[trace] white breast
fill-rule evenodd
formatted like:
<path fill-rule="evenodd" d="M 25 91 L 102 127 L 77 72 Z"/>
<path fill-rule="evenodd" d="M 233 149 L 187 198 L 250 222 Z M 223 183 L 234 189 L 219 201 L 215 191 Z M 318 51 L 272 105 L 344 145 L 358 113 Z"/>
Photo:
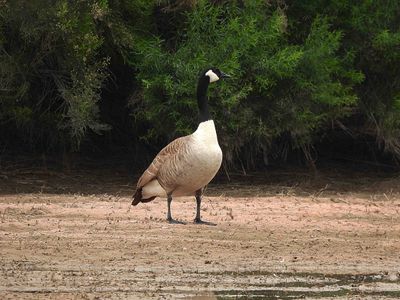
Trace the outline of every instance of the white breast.
<path fill-rule="evenodd" d="M 221 165 L 222 159 L 222 152 L 218 143 L 214 122 L 212 120 L 200 123 L 197 129 L 191 136 L 187 152 L 177 169 L 180 176 L 174 176 L 174 190 L 172 196 L 187 196 L 194 195 L 196 191 L 207 185 L 214 177 Z"/>
<path fill-rule="evenodd" d="M 198 177 L 204 177 L 204 180 L 209 182 L 213 178 L 220 167 L 222 160 L 222 152 L 218 142 L 215 126 L 213 120 L 211 120 L 204 122 L 200 123 L 197 129 L 193 134 L 193 153 L 196 157 L 198 170 Z"/>
<path fill-rule="evenodd" d="M 213 120 L 210 120 L 200 123 L 197 129 L 192 135 L 195 140 L 195 142 L 202 143 L 210 145 L 218 145 L 219 148 L 219 146 L 216 132 L 214 122 Z"/>

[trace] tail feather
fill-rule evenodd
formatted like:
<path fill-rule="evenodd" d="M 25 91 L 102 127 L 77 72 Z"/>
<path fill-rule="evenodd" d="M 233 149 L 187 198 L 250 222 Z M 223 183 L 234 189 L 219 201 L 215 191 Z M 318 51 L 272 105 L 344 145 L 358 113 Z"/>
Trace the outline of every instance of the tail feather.
<path fill-rule="evenodd" d="M 135 206 L 139 204 L 140 202 L 144 203 L 149 202 L 156 198 L 156 196 L 145 199 L 142 198 L 142 188 L 138 188 L 133 196 L 132 205 Z"/>
<path fill-rule="evenodd" d="M 137 189 L 135 193 L 132 198 L 133 198 L 132 203 L 133 206 L 135 206 L 141 202 L 142 198 L 142 188 L 137 188 Z"/>

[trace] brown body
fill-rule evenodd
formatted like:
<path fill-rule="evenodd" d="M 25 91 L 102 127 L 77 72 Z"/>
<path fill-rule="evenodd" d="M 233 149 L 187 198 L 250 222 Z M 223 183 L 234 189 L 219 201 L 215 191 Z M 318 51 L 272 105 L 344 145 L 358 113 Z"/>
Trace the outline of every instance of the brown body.
<path fill-rule="evenodd" d="M 222 153 L 218 143 L 213 120 L 205 122 L 201 123 L 198 128 L 193 134 L 179 138 L 175 140 L 162 149 L 139 179 L 137 185 L 137 189 L 132 204 L 136 205 L 140 202 L 148 202 L 152 200 L 156 197 L 178 196 L 193 196 L 211 181 L 220 167 L 222 160 Z"/>

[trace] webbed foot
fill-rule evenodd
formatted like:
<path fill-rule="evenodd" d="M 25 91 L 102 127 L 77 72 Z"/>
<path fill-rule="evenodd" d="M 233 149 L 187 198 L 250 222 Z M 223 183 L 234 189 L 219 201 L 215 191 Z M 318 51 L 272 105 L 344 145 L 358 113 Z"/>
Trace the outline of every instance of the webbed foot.
<path fill-rule="evenodd" d="M 171 224 L 177 224 L 186 225 L 186 222 L 181 221 L 170 218 L 168 218 L 167 221 Z"/>
<path fill-rule="evenodd" d="M 201 220 L 202 219 L 197 219 L 197 217 L 194 221 L 195 224 L 202 225 L 215 226 L 218 224 L 210 222 Z"/>

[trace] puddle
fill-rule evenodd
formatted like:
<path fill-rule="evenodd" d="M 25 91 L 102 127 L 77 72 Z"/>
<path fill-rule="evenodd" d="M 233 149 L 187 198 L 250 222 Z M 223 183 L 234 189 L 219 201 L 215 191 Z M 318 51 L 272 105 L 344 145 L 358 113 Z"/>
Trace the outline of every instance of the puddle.
<path fill-rule="evenodd" d="M 384 292 L 359 292 L 343 289 L 344 290 L 332 291 L 325 291 L 321 292 L 315 291 L 297 291 L 275 290 L 265 290 L 229 291 L 220 291 L 214 292 L 217 299 L 298 299 L 305 298 L 310 299 L 329 298 L 344 297 L 342 298 L 355 297 L 366 297 L 368 296 L 375 299 L 383 297 L 398 299 L 400 296 L 400 291 Z"/>
<path fill-rule="evenodd" d="M 244 299 L 297 299 L 305 298 L 310 299 L 329 298 L 368 297 L 372 299 L 384 297 L 397 299 L 400 298 L 400 279 L 398 275 L 380 274 L 362 274 L 358 275 L 348 274 L 340 275 L 332 274 L 308 273 L 281 273 L 259 272 L 213 272 L 208 273 L 211 277 L 220 276 L 227 277 L 232 276 L 238 284 L 237 288 L 213 290 L 214 297 L 202 297 L 202 299 Z"/>

